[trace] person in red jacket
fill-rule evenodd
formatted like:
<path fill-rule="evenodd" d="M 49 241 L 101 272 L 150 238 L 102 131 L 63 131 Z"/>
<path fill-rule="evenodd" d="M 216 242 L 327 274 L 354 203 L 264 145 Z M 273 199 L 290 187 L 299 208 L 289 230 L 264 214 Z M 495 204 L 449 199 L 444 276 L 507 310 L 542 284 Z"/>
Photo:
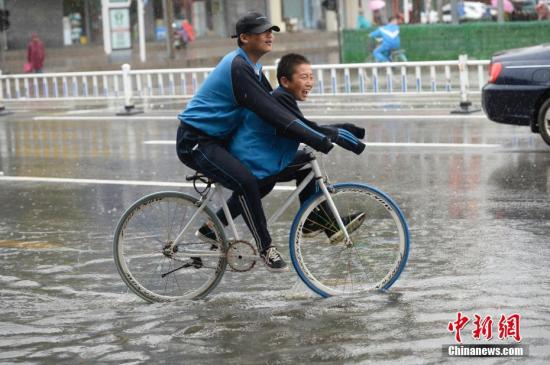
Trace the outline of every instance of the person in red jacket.
<path fill-rule="evenodd" d="M 186 19 L 185 18 L 182 22 L 182 28 L 185 32 L 187 34 L 188 42 L 190 43 L 194 41 L 196 37 L 194 29 L 191 23 Z"/>
<path fill-rule="evenodd" d="M 27 61 L 31 66 L 33 72 L 38 73 L 42 73 L 42 70 L 45 58 L 45 48 L 43 42 L 39 38 L 37 33 L 33 32 L 31 35 L 31 40 L 28 45 L 27 50 Z"/>

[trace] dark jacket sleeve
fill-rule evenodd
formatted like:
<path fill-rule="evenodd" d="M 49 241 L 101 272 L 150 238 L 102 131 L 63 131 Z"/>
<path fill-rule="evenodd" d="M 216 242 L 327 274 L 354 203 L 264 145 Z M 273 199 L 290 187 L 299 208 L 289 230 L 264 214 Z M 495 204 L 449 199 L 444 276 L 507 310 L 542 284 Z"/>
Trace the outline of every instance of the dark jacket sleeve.
<path fill-rule="evenodd" d="M 305 119 L 305 118 L 298 105 L 293 95 L 285 91 L 280 87 L 273 92 L 273 95 L 279 104 L 283 106 L 295 116 L 301 119 Z"/>
<path fill-rule="evenodd" d="M 231 69 L 231 74 L 233 90 L 237 104 L 250 110 L 256 114 L 263 120 L 290 137 L 308 145 L 317 150 L 326 153 L 333 147 L 331 141 L 324 135 L 310 128 L 306 125 L 298 118 L 279 104 L 271 94 L 269 89 L 261 84 L 257 76 L 250 65 L 241 57 L 238 56 L 234 58 Z"/>
<path fill-rule="evenodd" d="M 285 91 L 280 91 L 283 89 L 279 88 L 273 92 L 273 95 L 279 104 L 280 104 L 309 127 L 321 133 L 330 138 L 330 137 L 336 132 L 329 128 L 324 128 L 313 121 L 309 120 L 305 118 L 298 105 L 293 95 Z"/>
<path fill-rule="evenodd" d="M 273 94 L 279 103 L 309 127 L 327 136 L 332 142 L 337 144 L 346 149 L 358 154 L 362 153 L 365 148 L 365 144 L 358 140 L 358 138 L 364 138 L 365 132 L 364 128 L 360 128 L 351 123 L 336 124 L 330 125 L 318 125 L 316 122 L 306 119 L 299 108 L 293 95 L 279 88 Z"/>

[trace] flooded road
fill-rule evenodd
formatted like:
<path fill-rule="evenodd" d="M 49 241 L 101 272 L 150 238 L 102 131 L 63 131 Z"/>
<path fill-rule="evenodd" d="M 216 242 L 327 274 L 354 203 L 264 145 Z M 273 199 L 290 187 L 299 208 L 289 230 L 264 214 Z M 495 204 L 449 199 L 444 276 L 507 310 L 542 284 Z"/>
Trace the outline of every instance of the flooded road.
<path fill-rule="evenodd" d="M 499 338 L 499 319 L 519 313 L 521 344 L 528 347 L 528 355 L 513 362 L 544 365 L 550 361 L 550 148 L 527 128 L 493 124 L 479 114 L 462 118 L 435 113 L 431 118 L 422 118 L 426 111 L 406 111 L 412 117 L 387 118 L 393 111 L 357 113 L 357 123 L 367 128 L 368 147 L 360 157 L 337 148 L 320 162 L 332 181 L 363 181 L 390 194 L 403 210 L 410 224 L 411 248 L 408 266 L 388 293 L 373 293 L 359 297 L 320 299 L 301 283 L 294 272 L 272 274 L 259 265 L 248 273 L 227 272 L 218 287 L 204 300 L 149 305 L 128 291 L 114 267 L 111 236 L 123 211 L 142 195 L 166 189 L 193 193 L 191 188 L 165 186 L 180 182 L 191 172 L 180 163 L 174 152 L 176 121 L 170 119 L 178 110 L 148 113 L 140 119 L 105 120 L 81 117 L 41 112 L 43 119 L 37 120 L 34 113 L 17 112 L 0 120 L 0 363 L 100 363 L 127 364 L 150 363 L 237 364 L 433 364 L 449 362 L 493 364 L 512 362 L 511 358 L 472 358 L 452 359 L 443 355 L 441 347 L 455 343 L 455 333 L 448 329 L 449 322 L 457 321 L 458 311 L 470 319 L 461 332 L 463 344 L 517 344 L 510 331 Z M 296 206 L 271 229 L 276 244 L 288 259 L 288 231 Z M 474 339 L 474 315 L 492 317 L 492 339 Z M 289 192 L 277 190 L 265 199 L 266 212 L 274 212 Z M 308 110 L 313 121 L 319 115 L 339 117 L 334 110 Z"/>

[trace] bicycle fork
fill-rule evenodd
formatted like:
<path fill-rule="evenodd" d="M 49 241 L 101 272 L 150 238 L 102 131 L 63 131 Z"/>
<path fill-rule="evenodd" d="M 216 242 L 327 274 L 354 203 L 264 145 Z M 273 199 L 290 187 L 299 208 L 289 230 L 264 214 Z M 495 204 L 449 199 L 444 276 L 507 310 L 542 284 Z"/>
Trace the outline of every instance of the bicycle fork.
<path fill-rule="evenodd" d="M 322 174 L 319 165 L 316 160 L 312 160 L 310 164 L 312 168 L 312 172 L 317 180 L 317 183 L 324 195 L 327 203 L 332 213 L 335 218 L 339 228 L 344 233 L 345 243 L 346 246 L 350 246 L 353 245 L 348 232 L 345 226 L 334 202 L 326 185 L 325 181 L 322 177 Z"/>

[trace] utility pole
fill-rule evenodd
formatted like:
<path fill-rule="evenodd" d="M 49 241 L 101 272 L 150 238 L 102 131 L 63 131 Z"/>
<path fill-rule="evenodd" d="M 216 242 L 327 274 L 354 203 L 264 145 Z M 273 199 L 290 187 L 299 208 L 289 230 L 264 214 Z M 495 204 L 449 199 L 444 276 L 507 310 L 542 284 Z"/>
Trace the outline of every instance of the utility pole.
<path fill-rule="evenodd" d="M 420 23 L 421 21 L 421 17 L 422 1 L 420 0 L 412 0 L 413 7 L 412 8 L 412 17 L 411 22 L 414 23 Z"/>
<path fill-rule="evenodd" d="M 138 23 L 139 44 L 140 54 L 140 60 L 143 64 L 146 60 L 146 47 L 145 36 L 144 13 L 144 0 L 137 0 Z"/>
<path fill-rule="evenodd" d="M 323 8 L 325 8 L 327 12 L 331 11 L 335 12 L 337 28 L 338 49 L 339 57 L 339 62 L 342 63 L 342 59 L 341 36 L 341 25 L 342 21 L 341 17 L 342 13 L 342 0 L 324 0 L 321 4 Z"/>
<path fill-rule="evenodd" d="M 342 0 L 338 0 L 336 4 L 336 10 L 337 26 L 338 48 L 339 58 L 339 62 L 341 65 L 343 59 L 342 50 L 342 26 L 343 8 L 342 4 L 343 4 Z"/>
<path fill-rule="evenodd" d="M 451 22 L 456 25 L 459 24 L 459 20 L 458 7 L 459 4 L 457 0 L 451 0 Z"/>
<path fill-rule="evenodd" d="M 498 11 L 497 16 L 497 20 L 500 24 L 504 23 L 504 0 L 498 0 L 497 3 L 497 9 Z"/>
<path fill-rule="evenodd" d="M 91 44 L 92 40 L 91 24 L 90 7 L 89 0 L 84 0 L 84 12 L 85 32 L 86 36 L 88 40 L 88 44 Z"/>
<path fill-rule="evenodd" d="M 0 30 L 1 30 L 0 34 L 1 38 L 0 45 L 0 59 L 1 61 L 0 76 L 2 76 L 2 72 L 5 66 L 5 55 L 6 35 L 6 31 L 9 27 L 9 12 L 6 8 L 5 0 L 0 0 Z M 0 81 L 0 116 L 4 116 L 11 113 L 5 112 L 5 107 L 3 103 L 3 85 Z M 1 157 L 0 159 L 0 172 L 1 170 Z"/>
<path fill-rule="evenodd" d="M 6 29 L 2 29 L 0 33 L 0 60 L 1 64 L 0 67 L 0 71 L 5 69 L 5 51 L 7 48 L 6 46 L 7 42 L 7 38 L 6 33 L 7 27 Z M 4 0 L 0 0 L 0 11 L 2 11 L 2 16 L 4 17 L 5 6 L 5 2 Z M 7 22 L 9 26 L 9 22 L 7 18 L 1 20 Z M 2 106 L 1 105 L 0 108 L 3 108 L 3 104 Z M 4 26 L 3 24 L 2 27 Z"/>
<path fill-rule="evenodd" d="M 164 17 L 166 28 L 167 53 L 169 59 L 174 59 L 174 48 L 173 43 L 174 43 L 172 26 L 173 22 L 173 0 L 163 0 Z"/>

